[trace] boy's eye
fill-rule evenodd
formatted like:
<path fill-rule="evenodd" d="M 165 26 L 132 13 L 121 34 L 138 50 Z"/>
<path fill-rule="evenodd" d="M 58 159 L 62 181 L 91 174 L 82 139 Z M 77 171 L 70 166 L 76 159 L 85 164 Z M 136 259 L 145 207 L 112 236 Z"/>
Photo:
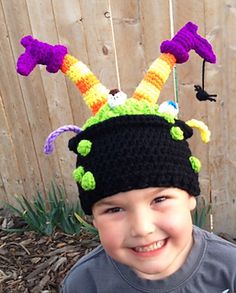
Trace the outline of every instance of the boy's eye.
<path fill-rule="evenodd" d="M 154 203 L 160 203 L 166 200 L 167 199 L 166 196 L 160 196 L 154 199 Z"/>
<path fill-rule="evenodd" d="M 122 211 L 122 208 L 118 207 L 112 207 L 114 208 L 110 208 L 105 211 L 105 213 L 117 213 Z"/>

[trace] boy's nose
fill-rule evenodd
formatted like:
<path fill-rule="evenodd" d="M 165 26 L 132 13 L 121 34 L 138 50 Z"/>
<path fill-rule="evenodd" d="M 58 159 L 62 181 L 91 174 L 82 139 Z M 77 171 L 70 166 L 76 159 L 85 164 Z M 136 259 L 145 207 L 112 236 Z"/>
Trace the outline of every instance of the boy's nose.
<path fill-rule="evenodd" d="M 130 233 L 132 237 L 141 237 L 145 236 L 154 232 L 156 228 L 153 217 L 148 213 L 140 212 L 133 215 L 130 220 Z"/>

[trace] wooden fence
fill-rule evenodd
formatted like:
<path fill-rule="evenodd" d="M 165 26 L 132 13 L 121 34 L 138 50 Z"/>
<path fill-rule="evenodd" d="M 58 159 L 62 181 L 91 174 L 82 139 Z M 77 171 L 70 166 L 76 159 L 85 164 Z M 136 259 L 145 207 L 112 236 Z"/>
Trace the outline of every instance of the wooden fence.
<path fill-rule="evenodd" d="M 44 67 L 37 67 L 30 76 L 26 78 L 16 74 L 15 66 L 17 58 L 23 51 L 23 47 L 18 43 L 24 35 L 30 34 L 39 39 L 53 44 L 60 43 L 67 46 L 70 53 L 86 63 L 108 88 L 117 88 L 116 59 L 118 64 L 121 87 L 130 96 L 142 78 L 145 70 L 159 54 L 160 41 L 171 37 L 169 1 L 163 0 L 0 0 L 0 65 L 1 70 L 0 89 L 0 199 L 14 203 L 14 195 L 24 194 L 30 198 L 36 189 L 46 190 L 52 178 L 65 187 L 68 198 L 74 201 L 77 197 L 77 190 L 71 176 L 75 163 L 75 156 L 67 150 L 67 143 L 70 136 L 66 134 L 57 139 L 54 153 L 50 156 L 43 155 L 43 147 L 45 139 L 52 130 L 66 124 L 82 125 L 90 114 L 74 85 L 64 77 L 62 73 L 52 74 L 47 73 Z M 185 120 L 196 118 L 206 122 L 212 132 L 211 144 L 207 145 L 202 143 L 197 133 L 191 140 L 193 154 L 199 157 L 203 164 L 200 180 L 203 196 L 213 204 L 214 232 L 224 231 L 236 237 L 236 182 L 233 175 L 236 170 L 236 100 L 234 96 L 236 92 L 236 24 L 236 2 L 232 0 L 188 0 L 173 0 L 173 19 L 175 32 L 189 20 L 198 24 L 200 34 L 204 35 L 212 44 L 217 55 L 217 65 L 206 64 L 206 87 L 209 92 L 218 94 L 217 102 L 199 102 L 195 97 L 194 84 L 201 84 L 201 73 L 202 61 L 193 51 L 188 62 L 177 66 L 177 71 L 181 117 Z M 174 98 L 173 79 L 171 76 L 162 92 L 158 102 Z M 112 37 L 112 28 L 114 31 L 115 43 Z"/>

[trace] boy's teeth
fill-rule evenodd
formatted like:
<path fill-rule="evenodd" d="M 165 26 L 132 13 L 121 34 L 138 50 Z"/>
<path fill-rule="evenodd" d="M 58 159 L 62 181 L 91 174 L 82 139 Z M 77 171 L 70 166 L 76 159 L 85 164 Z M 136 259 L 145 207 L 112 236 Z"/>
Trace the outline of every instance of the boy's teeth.
<path fill-rule="evenodd" d="M 147 252 L 155 250 L 162 247 L 163 246 L 165 242 L 164 240 L 159 240 L 161 241 L 158 241 L 148 246 L 139 247 L 135 247 L 134 250 L 137 252 Z"/>

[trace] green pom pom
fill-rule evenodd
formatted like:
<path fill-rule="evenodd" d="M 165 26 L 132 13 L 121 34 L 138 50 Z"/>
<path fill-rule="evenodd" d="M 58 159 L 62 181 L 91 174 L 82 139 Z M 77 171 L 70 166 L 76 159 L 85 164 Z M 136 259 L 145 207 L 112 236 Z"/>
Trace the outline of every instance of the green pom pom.
<path fill-rule="evenodd" d="M 180 127 L 176 126 L 172 126 L 174 127 L 171 127 L 170 131 L 171 137 L 175 140 L 183 140 L 184 138 L 184 134 Z"/>
<path fill-rule="evenodd" d="M 95 178 L 94 178 L 93 174 L 89 171 L 85 173 L 82 179 L 81 186 L 85 191 L 94 190 L 96 186 Z"/>
<path fill-rule="evenodd" d="M 196 174 L 197 173 L 200 172 L 201 168 L 201 163 L 199 159 L 193 156 L 189 157 L 189 160 L 191 164 L 192 168 Z"/>
<path fill-rule="evenodd" d="M 87 156 L 90 153 L 92 145 L 92 142 L 88 140 L 81 140 L 78 145 L 77 150 L 79 154 L 83 156 Z"/>
<path fill-rule="evenodd" d="M 73 177 L 75 181 L 81 183 L 82 179 L 83 175 L 84 177 L 85 172 L 83 167 L 81 166 L 80 166 L 74 170 L 73 173 Z"/>

